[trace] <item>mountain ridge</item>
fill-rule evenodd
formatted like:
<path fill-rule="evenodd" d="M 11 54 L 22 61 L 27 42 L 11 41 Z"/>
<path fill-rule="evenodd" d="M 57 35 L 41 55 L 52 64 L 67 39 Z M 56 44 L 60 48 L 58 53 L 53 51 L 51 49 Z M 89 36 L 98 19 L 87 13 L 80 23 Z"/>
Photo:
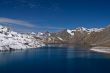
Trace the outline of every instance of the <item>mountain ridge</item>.
<path fill-rule="evenodd" d="M 110 40 L 109 42 L 110 38 L 108 37 L 110 37 L 109 33 L 110 35 L 110 26 L 108 26 L 104 28 L 92 28 L 88 29 L 83 27 L 79 27 L 72 30 L 68 29 L 63 30 L 58 32 L 48 33 L 50 32 L 46 33 L 42 33 L 45 34 L 46 34 L 47 38 L 46 36 L 46 39 L 44 39 L 44 43 L 50 44 L 48 43 L 55 44 L 71 44 L 76 46 L 76 45 L 80 46 L 78 45 L 82 46 L 80 45 L 87 46 L 85 45 L 89 46 L 87 45 L 92 46 L 108 46 L 109 48 L 110 44 Z"/>

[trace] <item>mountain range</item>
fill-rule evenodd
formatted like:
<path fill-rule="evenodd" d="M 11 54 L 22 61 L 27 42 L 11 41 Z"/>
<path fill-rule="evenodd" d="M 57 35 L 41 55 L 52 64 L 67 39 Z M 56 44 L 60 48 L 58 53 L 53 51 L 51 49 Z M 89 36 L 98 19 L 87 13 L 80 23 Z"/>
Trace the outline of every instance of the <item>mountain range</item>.
<path fill-rule="evenodd" d="M 70 30 L 71 29 L 67 29 L 57 32 L 41 32 L 33 33 L 35 32 L 29 33 L 20 33 L 13 31 L 8 27 L 2 26 L 0 26 L 0 51 L 12 50 L 19 49 L 35 48 L 45 46 L 45 44 L 69 44 L 75 47 L 79 46 L 82 47 L 95 47 L 97 46 L 110 47 L 110 25 L 104 28 L 95 28 L 87 29 L 89 28 L 80 27 Z"/>
<path fill-rule="evenodd" d="M 51 32 L 40 33 L 39 31 L 39 34 L 38 34 L 41 39 L 43 39 L 43 42 L 47 44 L 70 44 L 76 46 L 85 46 L 83 47 L 89 46 L 87 47 L 101 46 L 110 47 L 110 26 L 108 26 L 104 28 L 94 28 L 88 29 L 83 27 L 79 27 L 72 30 L 68 29 L 63 30 L 58 32 L 54 32 L 50 33 Z"/>

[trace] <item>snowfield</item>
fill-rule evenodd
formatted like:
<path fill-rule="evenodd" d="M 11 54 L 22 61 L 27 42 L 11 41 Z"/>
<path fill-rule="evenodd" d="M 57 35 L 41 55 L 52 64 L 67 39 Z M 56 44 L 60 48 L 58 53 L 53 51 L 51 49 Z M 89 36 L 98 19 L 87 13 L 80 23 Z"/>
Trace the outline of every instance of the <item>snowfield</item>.
<path fill-rule="evenodd" d="M 41 42 L 41 41 L 34 38 L 33 34 L 27 34 L 25 33 L 23 34 L 12 31 L 8 28 L 0 25 L 0 51 L 13 50 L 17 49 L 17 50 L 21 49 L 34 48 L 41 47 L 45 45 Z"/>

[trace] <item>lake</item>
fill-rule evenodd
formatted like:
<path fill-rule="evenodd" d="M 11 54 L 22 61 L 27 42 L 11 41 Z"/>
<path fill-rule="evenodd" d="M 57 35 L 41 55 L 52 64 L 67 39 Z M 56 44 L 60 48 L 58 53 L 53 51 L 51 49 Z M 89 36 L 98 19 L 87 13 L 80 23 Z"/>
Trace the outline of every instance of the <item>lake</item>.
<path fill-rule="evenodd" d="M 42 47 L 40 48 L 24 50 L 14 51 L 0 52 L 0 73 L 110 73 L 110 56 L 106 54 L 99 53 L 93 52 L 92 51 L 79 48 L 75 48 L 59 47 Z"/>

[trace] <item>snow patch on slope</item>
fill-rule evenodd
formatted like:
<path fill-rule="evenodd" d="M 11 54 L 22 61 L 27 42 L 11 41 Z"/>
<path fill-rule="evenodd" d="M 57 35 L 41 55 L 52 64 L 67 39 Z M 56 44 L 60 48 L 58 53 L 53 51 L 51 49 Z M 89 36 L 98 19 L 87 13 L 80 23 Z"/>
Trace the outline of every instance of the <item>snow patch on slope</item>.
<path fill-rule="evenodd" d="M 67 31 L 72 37 L 74 34 L 74 30 L 71 30 L 67 29 Z"/>
<path fill-rule="evenodd" d="M 105 28 L 92 28 L 87 30 L 90 32 L 99 32 L 103 30 Z"/>
<path fill-rule="evenodd" d="M 62 41 L 64 40 L 60 37 L 56 37 L 60 40 Z"/>

